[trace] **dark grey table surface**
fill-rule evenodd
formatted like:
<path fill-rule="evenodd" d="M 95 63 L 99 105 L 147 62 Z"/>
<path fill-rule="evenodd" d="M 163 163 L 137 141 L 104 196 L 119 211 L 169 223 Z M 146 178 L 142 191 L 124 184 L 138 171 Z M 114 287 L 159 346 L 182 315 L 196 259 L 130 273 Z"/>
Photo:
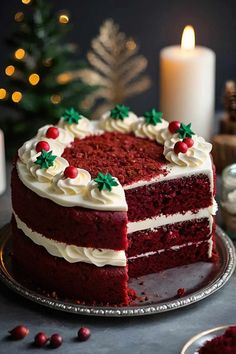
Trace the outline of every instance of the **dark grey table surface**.
<path fill-rule="evenodd" d="M 223 288 L 206 299 L 185 308 L 157 315 L 133 318 L 99 318 L 82 316 L 64 313 L 49 309 L 33 303 L 16 294 L 0 283 L 0 353 L 38 353 L 47 349 L 34 349 L 31 344 L 35 334 L 40 331 L 44 331 L 49 334 L 60 332 L 64 339 L 64 344 L 55 352 L 70 354 L 74 353 L 93 354 L 133 354 L 178 354 L 186 341 L 191 337 L 201 331 L 221 325 L 236 324 L 236 273 Z M 9 184 L 6 193 L 0 197 L 0 228 L 10 220 L 11 210 Z M 7 334 L 8 330 L 21 323 L 27 325 L 30 329 L 30 335 L 21 341 L 9 341 Z M 92 335 L 89 341 L 80 344 L 75 339 L 77 331 L 82 325 L 90 327 Z"/>

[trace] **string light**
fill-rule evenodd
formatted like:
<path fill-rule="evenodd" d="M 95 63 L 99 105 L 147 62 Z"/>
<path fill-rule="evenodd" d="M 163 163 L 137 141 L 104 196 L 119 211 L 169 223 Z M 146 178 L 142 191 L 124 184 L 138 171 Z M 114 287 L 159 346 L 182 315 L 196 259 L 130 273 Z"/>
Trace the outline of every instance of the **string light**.
<path fill-rule="evenodd" d="M 38 84 L 40 80 L 40 76 L 38 74 L 34 73 L 33 73 L 29 76 L 29 80 L 30 84 L 34 86 Z"/>
<path fill-rule="evenodd" d="M 66 14 L 63 14 L 59 15 L 59 22 L 62 24 L 67 24 L 69 21 L 69 16 Z"/>
<path fill-rule="evenodd" d="M 21 0 L 23 4 L 27 5 L 31 3 L 31 0 Z"/>
<path fill-rule="evenodd" d="M 15 71 L 15 67 L 12 65 L 10 65 L 6 67 L 5 70 L 5 74 L 8 76 L 12 76 L 13 75 Z"/>
<path fill-rule="evenodd" d="M 7 92 L 4 88 L 0 88 L 0 99 L 2 100 L 6 98 Z"/>
<path fill-rule="evenodd" d="M 24 18 L 24 13 L 22 12 L 17 12 L 14 17 L 15 21 L 18 22 L 22 22 Z"/>
<path fill-rule="evenodd" d="M 57 77 L 57 82 L 60 84 L 64 84 L 68 82 L 72 79 L 72 75 L 69 73 L 61 73 L 63 74 L 59 74 Z"/>
<path fill-rule="evenodd" d="M 138 46 L 137 45 L 133 39 L 131 39 L 127 41 L 126 44 L 126 48 L 131 51 L 136 50 L 134 49 Z"/>
<path fill-rule="evenodd" d="M 14 93 L 13 91 L 11 98 L 12 96 L 12 101 L 16 103 L 19 103 L 21 101 L 23 96 L 21 92 L 17 91 L 15 91 Z"/>
<path fill-rule="evenodd" d="M 61 96 L 57 94 L 55 94 L 51 96 L 50 99 L 53 104 L 59 104 L 61 101 Z"/>
<path fill-rule="evenodd" d="M 22 48 L 20 48 L 16 50 L 15 53 L 15 58 L 19 60 L 21 60 L 25 57 L 25 53 L 26 54 L 24 49 Z"/>

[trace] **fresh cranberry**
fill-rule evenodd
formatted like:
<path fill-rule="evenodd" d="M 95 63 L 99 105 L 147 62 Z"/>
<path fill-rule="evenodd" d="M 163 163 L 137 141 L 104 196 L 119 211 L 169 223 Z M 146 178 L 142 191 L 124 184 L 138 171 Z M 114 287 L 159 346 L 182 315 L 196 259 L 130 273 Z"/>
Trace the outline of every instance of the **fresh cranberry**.
<path fill-rule="evenodd" d="M 184 288 L 179 288 L 177 291 L 178 298 L 179 297 L 183 297 L 184 296 L 186 292 Z"/>
<path fill-rule="evenodd" d="M 64 176 L 67 178 L 71 178 L 73 179 L 77 177 L 78 175 L 78 171 L 76 167 L 72 166 L 68 166 L 64 171 Z"/>
<path fill-rule="evenodd" d="M 22 325 L 20 325 L 16 327 L 10 331 L 9 332 L 12 338 L 16 340 L 22 339 L 28 335 L 29 333 L 29 329 L 26 327 Z"/>
<path fill-rule="evenodd" d="M 50 129 L 49 127 L 46 133 L 46 137 L 48 138 L 55 139 L 59 136 L 59 132 L 58 128 L 54 127 L 50 127 Z"/>
<path fill-rule="evenodd" d="M 88 340 L 91 334 L 90 329 L 85 327 L 81 327 L 78 332 L 78 337 L 80 341 L 84 341 Z"/>
<path fill-rule="evenodd" d="M 41 152 L 42 150 L 49 151 L 50 149 L 50 144 L 49 146 L 48 142 L 44 141 L 39 141 L 36 146 L 36 150 L 37 152 Z"/>
<path fill-rule="evenodd" d="M 42 332 L 40 332 L 35 336 L 34 341 L 34 345 L 38 347 L 41 347 L 45 345 L 48 340 L 48 336 L 44 333 Z"/>
<path fill-rule="evenodd" d="M 59 334 L 55 333 L 57 334 L 53 334 L 50 339 L 50 346 L 54 348 L 57 348 L 62 345 L 63 341 L 62 337 Z"/>
<path fill-rule="evenodd" d="M 190 148 L 194 145 L 194 140 L 192 138 L 186 137 L 188 138 L 184 138 L 183 142 Z"/>
<path fill-rule="evenodd" d="M 180 128 L 180 122 L 178 121 L 174 121 L 170 122 L 168 127 L 169 131 L 173 134 L 177 132 L 176 131 Z"/>
<path fill-rule="evenodd" d="M 175 143 L 174 148 L 174 152 L 177 154 L 181 153 L 179 152 L 183 153 L 186 153 L 188 149 L 188 148 L 187 144 L 181 141 L 179 141 Z"/>

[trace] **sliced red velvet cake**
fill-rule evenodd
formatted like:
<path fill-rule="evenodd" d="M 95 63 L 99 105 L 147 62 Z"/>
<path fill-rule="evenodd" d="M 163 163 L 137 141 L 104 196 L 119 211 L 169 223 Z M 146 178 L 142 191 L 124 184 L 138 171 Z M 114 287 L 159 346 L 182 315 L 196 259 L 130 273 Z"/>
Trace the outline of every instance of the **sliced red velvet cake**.
<path fill-rule="evenodd" d="M 12 172 L 13 238 L 13 247 L 15 263 L 43 289 L 56 292 L 60 296 L 90 303 L 128 304 L 128 279 L 189 263 L 200 261 L 213 261 L 215 249 L 215 171 L 210 155 L 211 145 L 191 131 L 191 124 L 185 125 L 176 121 L 169 123 L 164 120 L 161 113 L 153 109 L 139 118 L 126 107 L 122 105 L 118 105 L 108 112 L 98 121 L 90 121 L 71 108 L 66 111 L 57 126 L 44 126 L 38 132 L 37 136 L 26 142 L 18 151 L 18 158 Z"/>
<path fill-rule="evenodd" d="M 232 327 L 228 327 L 223 335 L 219 336 L 216 337 L 211 340 L 207 341 L 206 342 L 199 350 L 198 353 L 201 354 L 235 354 L 236 352 L 236 326 L 230 326 Z"/>

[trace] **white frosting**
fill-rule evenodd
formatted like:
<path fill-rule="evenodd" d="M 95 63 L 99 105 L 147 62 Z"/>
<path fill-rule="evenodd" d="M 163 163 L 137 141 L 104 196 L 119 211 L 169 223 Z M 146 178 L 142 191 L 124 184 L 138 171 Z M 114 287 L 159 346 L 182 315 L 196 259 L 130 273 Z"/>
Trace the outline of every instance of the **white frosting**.
<path fill-rule="evenodd" d="M 194 143 L 192 147 L 188 149 L 186 153 L 181 153 L 175 154 L 174 149 L 175 143 L 179 141 L 179 137 L 178 133 L 173 135 L 170 139 L 166 140 L 164 144 L 164 155 L 167 160 L 182 167 L 195 167 L 201 165 L 207 158 L 212 148 L 212 145 L 204 140 L 204 138 L 194 135 L 192 137 Z"/>
<path fill-rule="evenodd" d="M 170 139 L 173 135 L 169 130 L 167 126 L 166 128 L 161 129 L 158 133 L 156 137 L 156 141 L 161 144 L 162 144 L 163 146 L 165 141 Z"/>
<path fill-rule="evenodd" d="M 123 120 L 119 119 L 115 119 L 110 116 L 111 111 L 107 111 L 109 112 L 104 113 L 101 118 L 100 121 L 100 127 L 104 130 L 110 132 L 128 133 L 132 132 L 133 128 L 133 124 L 137 122 L 138 118 L 137 117 L 133 112 L 129 112 L 129 113 L 128 117 L 124 118 Z"/>
<path fill-rule="evenodd" d="M 117 266 L 126 266 L 126 258 L 125 251 L 117 251 L 109 249 L 98 249 L 86 247 L 80 247 L 73 245 L 69 245 L 65 243 L 50 239 L 37 232 L 30 229 L 24 222 L 20 220 L 18 216 L 14 213 L 15 218 L 17 226 L 28 237 L 36 244 L 45 248 L 49 254 L 53 256 L 62 258 L 68 262 L 71 263 L 83 262 L 93 264 L 98 267 L 102 267 L 106 265 Z"/>
<path fill-rule="evenodd" d="M 53 155 L 61 156 L 64 150 L 65 146 L 55 139 L 51 139 L 45 138 L 41 139 L 36 137 L 36 138 L 29 139 L 31 140 L 25 142 L 22 147 L 18 149 L 18 155 L 22 162 L 27 163 L 31 159 L 35 158 L 36 154 L 37 156 L 36 147 L 37 143 L 42 140 L 48 142 L 49 145 Z"/>
<path fill-rule="evenodd" d="M 85 199 L 94 204 L 100 206 L 108 206 L 117 205 L 120 203 L 121 197 L 124 201 L 125 199 L 125 194 L 123 188 L 120 184 L 117 178 L 113 178 L 118 184 L 118 186 L 113 186 L 111 191 L 105 190 L 99 190 L 96 182 L 93 180 L 89 183 L 87 191 L 85 197 Z M 128 207 L 126 203 L 126 210 L 128 210 Z"/>
<path fill-rule="evenodd" d="M 69 132 L 76 138 L 83 139 L 88 136 L 93 135 L 95 131 L 94 130 L 94 126 L 90 120 L 82 116 L 81 120 L 80 118 L 77 124 L 76 123 L 68 124 L 62 117 L 59 121 L 58 126 Z"/>
<path fill-rule="evenodd" d="M 56 175 L 64 171 L 65 169 L 69 164 L 67 160 L 61 157 L 55 157 L 57 158 L 53 161 L 53 165 L 46 169 L 42 168 L 37 164 L 35 164 L 36 159 L 39 154 L 40 156 L 40 153 L 36 155 L 28 162 L 27 167 L 30 172 L 34 178 L 40 182 L 46 183 L 51 181 L 55 175 Z"/>
<path fill-rule="evenodd" d="M 208 241 L 204 240 L 196 242 L 190 242 L 179 245 L 173 246 L 167 249 L 162 249 L 155 251 L 148 252 L 134 256 L 128 258 L 128 261 L 133 260 L 140 258 L 148 257 L 154 255 L 160 254 L 167 251 L 172 250 L 177 251 L 184 247 L 189 247 L 193 245 L 194 245 L 197 247 L 201 244 L 207 242 L 208 242 L 209 247 L 208 250 L 208 257 L 211 258 L 212 254 L 213 242 L 211 237 Z"/>
<path fill-rule="evenodd" d="M 87 186 L 91 180 L 91 176 L 87 170 L 77 168 L 78 174 L 79 175 L 75 178 L 66 178 L 64 177 L 64 173 L 62 172 L 55 176 L 52 182 L 53 182 L 51 187 L 54 192 L 57 193 L 65 194 L 66 195 L 85 194 L 87 190 Z"/>
<path fill-rule="evenodd" d="M 133 128 L 134 135 L 141 138 L 148 138 L 151 140 L 157 140 L 159 143 L 159 136 L 161 131 L 168 126 L 169 123 L 163 119 L 162 120 L 161 122 L 156 124 L 157 125 L 147 124 L 146 125 L 145 119 L 144 117 L 140 117 L 136 123 L 134 123 Z"/>
<path fill-rule="evenodd" d="M 16 165 L 19 178 L 25 186 L 40 196 L 48 199 L 60 205 L 67 207 L 79 206 L 81 207 L 98 210 L 117 211 L 127 211 L 128 209 L 123 189 L 121 185 L 112 188 L 112 194 L 114 188 L 118 188 L 114 193 L 114 198 L 110 200 L 109 204 L 103 204 L 102 202 L 98 202 L 95 197 L 91 195 L 91 199 L 88 195 L 80 194 L 70 194 L 68 195 L 56 192 L 52 187 L 52 183 L 43 183 L 32 177 L 32 175 L 25 164 L 18 160 Z M 119 195 L 117 194 L 119 189 Z"/>
<path fill-rule="evenodd" d="M 201 209 L 196 213 L 194 213 L 190 211 L 185 212 L 184 214 L 180 213 L 173 214 L 167 216 L 162 214 L 152 218 L 148 218 L 144 220 L 141 221 L 129 222 L 127 226 L 128 228 L 128 233 L 132 233 L 138 231 L 149 229 L 153 229 L 170 224 L 192 220 L 204 218 L 208 218 L 209 222 L 210 232 L 212 231 L 212 226 L 213 220 L 212 215 L 215 215 L 216 210 L 215 209 L 215 204 L 214 207 L 205 208 Z"/>
<path fill-rule="evenodd" d="M 69 146 L 74 140 L 74 135 L 67 130 L 63 129 L 59 127 L 56 127 L 57 128 L 59 132 L 59 136 L 55 139 L 49 139 L 50 142 L 54 141 L 53 140 L 58 142 L 62 144 L 65 148 L 65 146 Z M 46 140 L 43 138 L 46 138 L 46 133 L 49 127 L 54 127 L 53 125 L 45 125 L 39 129 L 37 134 L 36 137 L 39 140 Z"/>

